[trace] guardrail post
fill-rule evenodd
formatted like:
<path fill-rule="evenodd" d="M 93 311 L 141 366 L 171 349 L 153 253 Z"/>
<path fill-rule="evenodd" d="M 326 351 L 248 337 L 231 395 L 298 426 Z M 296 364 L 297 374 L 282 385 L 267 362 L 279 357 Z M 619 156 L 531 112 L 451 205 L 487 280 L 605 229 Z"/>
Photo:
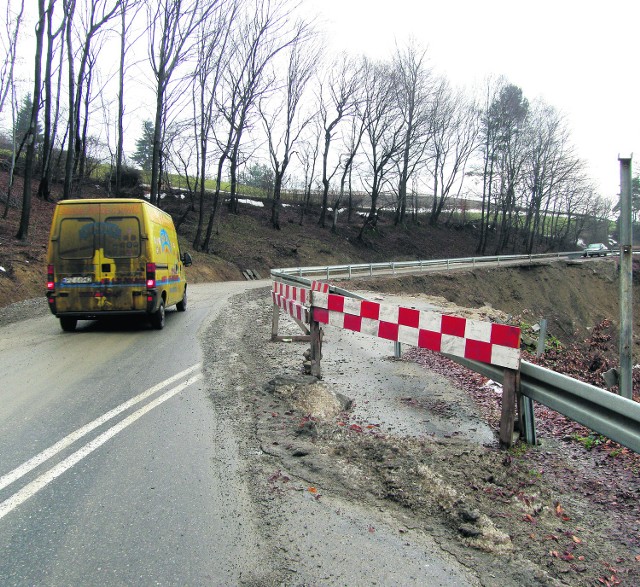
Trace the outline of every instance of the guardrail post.
<path fill-rule="evenodd" d="M 322 378 L 321 371 L 322 345 L 322 329 L 319 322 L 314 319 L 314 308 L 311 306 L 310 313 L 310 325 L 311 347 L 310 346 L 311 375 L 320 379 Z"/>
<path fill-rule="evenodd" d="M 633 361 L 632 353 L 633 345 L 633 297 L 632 290 L 633 286 L 632 247 L 632 191 L 631 186 L 632 172 L 631 165 L 632 161 L 631 157 L 619 157 L 620 167 L 620 183 L 621 187 L 620 200 L 620 260 L 619 264 L 620 286 L 620 329 L 619 342 L 620 368 L 619 391 L 621 396 L 629 399 L 633 399 L 633 383 L 632 379 Z"/>
<path fill-rule="evenodd" d="M 516 398 L 518 372 L 511 369 L 504 369 L 502 405 L 499 436 L 501 446 L 505 448 L 510 448 L 513 444 L 515 418 Z"/>

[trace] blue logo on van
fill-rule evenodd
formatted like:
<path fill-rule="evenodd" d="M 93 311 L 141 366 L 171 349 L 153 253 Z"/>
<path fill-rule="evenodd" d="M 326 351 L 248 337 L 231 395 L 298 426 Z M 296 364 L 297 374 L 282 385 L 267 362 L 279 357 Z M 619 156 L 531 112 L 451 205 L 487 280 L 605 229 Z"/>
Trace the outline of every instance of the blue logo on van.
<path fill-rule="evenodd" d="M 93 237 L 94 233 L 94 230 L 99 232 L 103 235 L 113 238 L 120 238 L 121 234 L 121 230 L 118 224 L 106 222 L 98 222 L 94 223 L 86 223 L 79 231 L 79 236 L 82 240 Z"/>
<path fill-rule="evenodd" d="M 171 253 L 171 245 L 167 231 L 163 228 L 160 233 L 160 242 L 162 250 L 162 251 L 166 250 Z"/>

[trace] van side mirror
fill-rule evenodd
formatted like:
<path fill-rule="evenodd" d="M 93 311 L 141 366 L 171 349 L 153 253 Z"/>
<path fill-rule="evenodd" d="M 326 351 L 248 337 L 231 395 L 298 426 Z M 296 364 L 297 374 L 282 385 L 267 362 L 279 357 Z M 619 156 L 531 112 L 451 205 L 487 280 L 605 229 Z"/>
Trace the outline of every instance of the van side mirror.
<path fill-rule="evenodd" d="M 182 254 L 181 259 L 182 262 L 185 267 L 191 266 L 192 264 L 192 259 L 189 253 L 187 252 L 186 252 Z"/>

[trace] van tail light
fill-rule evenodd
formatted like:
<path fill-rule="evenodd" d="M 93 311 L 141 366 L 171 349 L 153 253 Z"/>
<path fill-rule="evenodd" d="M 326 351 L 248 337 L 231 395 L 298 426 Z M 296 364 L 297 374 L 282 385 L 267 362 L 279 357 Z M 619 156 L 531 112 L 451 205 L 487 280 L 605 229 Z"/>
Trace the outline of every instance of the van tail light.
<path fill-rule="evenodd" d="M 146 286 L 148 289 L 152 289 L 156 287 L 156 267 L 155 263 L 146 263 Z"/>
<path fill-rule="evenodd" d="M 47 268 L 47 291 L 54 291 L 55 287 L 54 266 L 52 265 L 48 265 Z"/>

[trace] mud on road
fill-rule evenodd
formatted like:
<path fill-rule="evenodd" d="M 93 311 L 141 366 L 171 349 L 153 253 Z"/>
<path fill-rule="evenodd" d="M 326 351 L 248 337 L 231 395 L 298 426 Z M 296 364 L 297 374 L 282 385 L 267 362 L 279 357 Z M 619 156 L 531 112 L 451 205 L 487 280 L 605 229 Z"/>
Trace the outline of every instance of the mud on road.
<path fill-rule="evenodd" d="M 640 585 L 640 523 L 638 470 L 616 469 L 606 456 L 589 454 L 561 441 L 543 437 L 541 446 L 500 450 L 494 423 L 486 405 L 479 405 L 442 364 L 428 370 L 409 360 L 393 360 L 393 347 L 353 334 L 326 329 L 323 351 L 324 381 L 314 382 L 300 373 L 307 343 L 270 343 L 272 306 L 267 288 L 235 297 L 228 313 L 215 321 L 203 336 L 212 405 L 234 421 L 246 461 L 244 474 L 252 489 L 265 543 L 273 561 L 272 573 L 254 584 L 317 585 L 592 585 Z M 281 333 L 299 334 L 296 324 L 281 318 Z M 471 385 L 481 387 L 486 381 L 470 374 Z M 494 407 L 499 405 L 499 395 L 489 388 L 482 393 L 495 395 Z"/>

